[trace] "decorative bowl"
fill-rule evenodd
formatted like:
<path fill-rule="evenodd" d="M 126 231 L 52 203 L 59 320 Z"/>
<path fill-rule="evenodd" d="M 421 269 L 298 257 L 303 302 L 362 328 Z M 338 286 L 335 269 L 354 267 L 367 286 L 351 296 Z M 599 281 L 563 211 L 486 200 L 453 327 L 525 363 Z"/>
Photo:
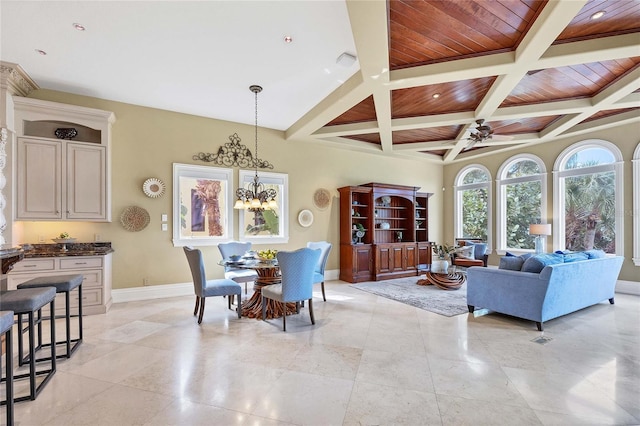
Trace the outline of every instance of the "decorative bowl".
<path fill-rule="evenodd" d="M 390 229 L 390 223 L 386 222 L 381 222 L 380 225 L 380 229 L 386 230 Z"/>
<path fill-rule="evenodd" d="M 243 257 L 240 255 L 230 255 L 229 257 L 229 261 L 230 260 L 234 262 L 240 261 L 239 260 Z"/>

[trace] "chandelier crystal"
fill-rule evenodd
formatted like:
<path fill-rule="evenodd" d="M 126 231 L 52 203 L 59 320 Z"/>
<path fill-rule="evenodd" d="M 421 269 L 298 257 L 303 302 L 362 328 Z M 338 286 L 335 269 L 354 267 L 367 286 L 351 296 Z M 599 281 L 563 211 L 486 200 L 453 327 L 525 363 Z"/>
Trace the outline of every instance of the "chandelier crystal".
<path fill-rule="evenodd" d="M 253 181 L 249 183 L 247 188 L 238 188 L 236 191 L 236 201 L 234 205 L 234 209 L 244 209 L 253 212 L 258 212 L 266 210 L 275 210 L 278 206 L 276 200 L 277 192 L 271 188 L 266 188 L 264 184 L 259 181 L 258 171 L 258 167 L 261 162 L 258 156 L 258 93 L 262 92 L 262 87 L 257 85 L 251 85 L 249 89 L 255 94 L 255 155 L 253 158 L 253 162 L 255 169 L 255 175 Z"/>

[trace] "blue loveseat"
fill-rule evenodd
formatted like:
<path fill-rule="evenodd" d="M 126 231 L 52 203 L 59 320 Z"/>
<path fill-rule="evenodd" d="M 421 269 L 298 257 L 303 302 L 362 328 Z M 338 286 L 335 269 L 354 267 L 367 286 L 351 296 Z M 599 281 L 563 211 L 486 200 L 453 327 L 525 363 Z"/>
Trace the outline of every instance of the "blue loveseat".
<path fill-rule="evenodd" d="M 467 270 L 467 301 L 469 312 L 473 313 L 475 308 L 484 308 L 500 313 L 535 321 L 538 329 L 542 331 L 544 321 L 559 317 L 607 300 L 614 305 L 614 294 L 617 278 L 623 262 L 623 257 L 607 257 L 584 260 L 574 254 L 568 254 L 566 263 L 562 261 L 564 254 L 557 254 L 554 261 L 540 264 L 536 259 L 524 260 L 522 270 L 499 269 L 479 267 L 472 267 Z M 526 272 L 528 264 L 535 264 L 542 268 L 540 272 Z"/>

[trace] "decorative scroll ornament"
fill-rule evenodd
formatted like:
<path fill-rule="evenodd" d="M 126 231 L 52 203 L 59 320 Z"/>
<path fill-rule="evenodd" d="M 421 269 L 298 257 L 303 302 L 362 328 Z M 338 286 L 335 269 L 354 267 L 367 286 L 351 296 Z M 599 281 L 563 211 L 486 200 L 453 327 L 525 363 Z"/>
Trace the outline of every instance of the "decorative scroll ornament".
<path fill-rule="evenodd" d="M 249 148 L 240 143 L 241 139 L 236 132 L 228 137 L 230 141 L 221 146 L 216 153 L 205 153 L 201 152 L 192 156 L 193 160 L 197 160 L 214 163 L 214 164 L 229 167 L 273 169 L 274 165 L 267 161 L 258 158 L 253 155 Z"/>

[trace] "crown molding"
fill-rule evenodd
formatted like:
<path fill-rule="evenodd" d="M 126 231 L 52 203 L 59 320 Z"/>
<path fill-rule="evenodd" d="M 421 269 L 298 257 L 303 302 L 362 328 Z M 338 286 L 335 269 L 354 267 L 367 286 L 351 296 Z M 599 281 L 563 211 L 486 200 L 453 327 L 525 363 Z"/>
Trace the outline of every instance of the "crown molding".
<path fill-rule="evenodd" d="M 27 96 L 34 90 L 40 89 L 39 87 L 23 69 L 18 64 L 2 61 L 0 61 L 0 87 L 8 92 L 12 95 Z"/>

